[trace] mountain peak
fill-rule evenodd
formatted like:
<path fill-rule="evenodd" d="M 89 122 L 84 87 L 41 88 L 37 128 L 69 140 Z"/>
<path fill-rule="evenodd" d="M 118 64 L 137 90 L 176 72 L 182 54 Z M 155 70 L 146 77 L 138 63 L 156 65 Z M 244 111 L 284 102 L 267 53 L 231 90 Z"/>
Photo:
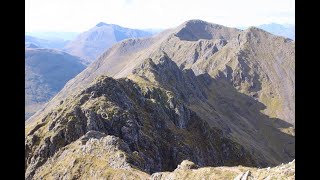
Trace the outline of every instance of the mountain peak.
<path fill-rule="evenodd" d="M 212 24 L 203 20 L 197 19 L 190 19 L 192 20 L 188 20 L 183 23 L 183 24 L 187 25 L 194 24 Z"/>
<path fill-rule="evenodd" d="M 114 44 L 125 39 L 132 38 L 137 38 L 142 37 L 151 36 L 151 33 L 137 29 L 133 29 L 110 23 L 100 22 L 95 25 L 95 26 L 80 34 L 73 40 L 69 42 L 65 45 L 64 50 L 65 51 L 71 54 L 82 58 L 85 62 L 90 63 L 97 59 L 103 52 L 109 48 Z"/>
<path fill-rule="evenodd" d="M 96 26 L 97 27 L 105 26 L 109 24 L 103 22 L 99 22 Z"/>
<path fill-rule="evenodd" d="M 32 43 L 28 44 L 26 44 L 25 47 L 28 48 L 40 48 L 38 46 Z"/>
<path fill-rule="evenodd" d="M 185 22 L 178 27 L 175 35 L 178 37 L 182 40 L 192 41 L 196 41 L 200 39 L 206 39 L 208 40 L 213 39 L 224 39 L 229 40 L 232 36 L 237 34 L 239 30 L 232 28 L 227 27 L 217 24 L 211 23 L 201 20 L 196 19 L 192 19 Z"/>
<path fill-rule="evenodd" d="M 253 26 L 251 26 L 247 28 L 247 31 L 255 31 L 266 32 L 266 31 L 260 28 Z"/>
<path fill-rule="evenodd" d="M 264 30 L 260 28 L 253 26 L 251 26 L 245 30 L 245 32 L 250 33 L 257 35 L 259 34 L 262 35 L 268 35 L 266 34 L 270 35 L 274 35 L 272 34 L 271 33 Z"/>
<path fill-rule="evenodd" d="M 188 27 L 193 26 L 205 26 L 216 27 L 214 26 L 219 27 L 225 27 L 225 26 L 218 24 L 208 22 L 203 20 L 197 19 L 190 19 L 192 20 L 188 20 L 183 23 L 182 22 L 182 26 Z"/>

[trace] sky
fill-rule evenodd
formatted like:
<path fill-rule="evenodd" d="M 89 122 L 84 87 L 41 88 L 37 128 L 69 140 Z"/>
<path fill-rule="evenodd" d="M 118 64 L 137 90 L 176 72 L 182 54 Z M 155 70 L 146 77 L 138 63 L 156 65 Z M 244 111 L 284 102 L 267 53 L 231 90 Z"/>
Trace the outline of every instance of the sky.
<path fill-rule="evenodd" d="M 91 28 L 100 22 L 109 23 L 131 28 L 144 29 L 152 28 L 153 29 L 163 29 L 175 27 L 190 19 L 200 19 L 206 21 L 231 27 L 238 27 L 257 26 L 263 24 L 273 23 L 286 24 L 295 24 L 295 0 L 25 0 L 25 32 L 53 31 L 74 32 L 82 32 Z"/>

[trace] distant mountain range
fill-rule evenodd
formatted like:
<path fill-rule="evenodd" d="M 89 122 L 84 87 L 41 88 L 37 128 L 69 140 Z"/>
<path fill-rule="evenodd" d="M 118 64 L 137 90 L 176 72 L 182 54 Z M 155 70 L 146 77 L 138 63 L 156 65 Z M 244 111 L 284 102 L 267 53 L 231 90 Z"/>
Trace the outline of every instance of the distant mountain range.
<path fill-rule="evenodd" d="M 27 47 L 31 44 L 33 44 L 33 46 L 36 46 L 40 48 L 57 49 L 59 50 L 63 48 L 68 42 L 68 41 L 60 39 L 42 39 L 40 38 L 27 35 L 25 37 L 25 46 Z"/>
<path fill-rule="evenodd" d="M 146 28 L 148 29 L 140 29 L 142 30 L 150 33 L 154 35 L 155 34 L 159 33 L 164 30 L 166 29 L 151 28 Z"/>
<path fill-rule="evenodd" d="M 284 25 L 273 23 L 269 24 L 265 24 L 258 26 L 260 28 L 264 30 L 274 34 L 276 35 L 283 36 L 289 38 L 293 40 L 295 40 L 295 25 L 292 25 L 288 24 Z"/>
<path fill-rule="evenodd" d="M 95 27 L 86 32 L 80 34 L 72 32 L 40 32 L 26 33 L 25 39 L 26 55 L 25 59 L 26 65 L 26 119 L 29 117 L 40 108 L 58 92 L 64 85 L 67 81 L 75 76 L 81 71 L 102 52 L 108 49 L 112 45 L 117 42 L 127 38 L 150 36 L 152 33 L 144 31 L 125 28 L 114 24 L 98 23 Z M 76 56 L 60 51 L 62 49 L 72 53 Z M 90 56 L 91 58 L 89 62 L 88 59 L 84 60 L 83 58 L 87 58 Z M 74 40 L 69 43 L 68 45 L 69 40 Z M 78 49 L 80 53 L 76 53 Z"/>
<path fill-rule="evenodd" d="M 25 48 L 40 48 L 38 46 L 32 43 L 25 43 Z"/>
<path fill-rule="evenodd" d="M 36 37 L 41 39 L 52 40 L 61 40 L 66 41 L 75 39 L 77 35 L 81 34 L 77 32 L 26 32 L 25 35 L 30 36 Z"/>
<path fill-rule="evenodd" d="M 63 49 L 65 51 L 71 54 L 85 59 L 88 64 L 92 62 L 98 58 L 103 52 L 117 42 L 125 39 L 132 38 L 146 37 L 153 35 L 150 32 L 122 27 L 118 25 L 100 22 L 96 26 L 92 28 L 87 31 L 80 34 L 73 40 L 68 43 Z"/>
<path fill-rule="evenodd" d="M 174 28 L 166 30 L 150 37 L 122 39 L 127 37 L 147 35 L 139 31 L 124 29 L 115 25 L 100 23 L 92 29 L 80 35 L 68 46 L 81 56 L 87 54 L 87 61 L 92 63 L 80 73 L 66 83 L 59 93 L 25 122 L 25 179 L 99 179 L 103 178 L 118 179 L 125 177 L 129 179 L 150 179 L 182 178 L 197 179 L 208 178 L 209 173 L 217 173 L 221 179 L 248 179 L 253 178 L 264 179 L 293 177 L 295 152 L 295 41 L 281 36 L 274 35 L 259 28 L 253 27 L 241 30 L 199 20 L 189 20 Z M 197 168 L 206 166 L 225 166 L 222 168 Z M 94 50 L 102 50 L 101 56 Z M 49 68 L 45 74 L 49 74 L 53 68 Z M 93 57 L 98 57 L 93 63 Z M 65 77 L 65 70 L 61 74 Z M 60 67 L 68 67 L 64 64 Z"/>
<path fill-rule="evenodd" d="M 67 81 L 74 77 L 84 69 L 85 67 L 81 62 L 79 58 L 60 51 L 49 49 L 40 49 L 31 44 L 32 48 L 26 48 L 25 53 L 25 111 L 26 109 L 25 119 L 29 118 L 32 115 L 38 110 L 49 100 L 59 92 L 64 86 Z"/>
<path fill-rule="evenodd" d="M 289 38 L 293 40 L 295 40 L 295 25 L 289 24 L 283 24 L 272 23 L 268 24 L 265 24 L 257 26 L 257 27 L 262 29 L 266 31 L 276 35 L 285 37 Z M 241 29 L 245 29 L 248 27 L 238 27 Z"/>

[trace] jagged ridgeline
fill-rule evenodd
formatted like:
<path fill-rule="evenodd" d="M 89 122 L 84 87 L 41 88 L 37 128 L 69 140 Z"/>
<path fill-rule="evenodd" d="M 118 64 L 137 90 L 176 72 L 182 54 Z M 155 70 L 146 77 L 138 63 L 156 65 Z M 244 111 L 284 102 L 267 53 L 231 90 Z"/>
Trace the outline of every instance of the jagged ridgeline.
<path fill-rule="evenodd" d="M 182 161 L 187 159 L 195 163 L 198 167 L 211 166 L 237 166 L 262 167 L 273 166 L 292 161 L 295 157 L 294 120 L 294 41 L 273 35 L 257 28 L 250 28 L 243 31 L 197 20 L 190 20 L 176 28 L 167 30 L 153 37 L 124 40 L 111 47 L 101 57 L 68 83 L 45 107 L 26 121 L 26 156 L 25 163 L 27 179 L 52 178 L 80 179 L 115 178 L 144 179 L 149 178 L 150 174 L 162 171 L 173 171 Z M 151 177 L 161 179 L 159 174 Z"/>

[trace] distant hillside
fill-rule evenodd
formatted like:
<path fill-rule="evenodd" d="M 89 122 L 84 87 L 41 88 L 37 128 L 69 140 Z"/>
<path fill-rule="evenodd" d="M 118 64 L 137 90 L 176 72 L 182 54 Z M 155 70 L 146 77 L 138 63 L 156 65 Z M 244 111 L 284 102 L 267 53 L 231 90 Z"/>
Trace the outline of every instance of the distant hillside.
<path fill-rule="evenodd" d="M 25 48 L 39 48 L 39 47 L 32 43 L 25 43 Z"/>
<path fill-rule="evenodd" d="M 97 59 L 99 55 L 101 55 L 104 51 L 110 47 L 115 43 L 122 40 L 130 38 L 136 38 L 150 36 L 152 35 L 152 33 L 140 30 L 134 29 L 125 28 L 114 24 L 108 24 L 101 22 L 94 27 L 87 31 L 80 34 L 72 41 L 67 44 L 64 49 L 67 52 L 71 54 L 82 58 L 86 60 L 88 64 L 92 62 Z"/>
<path fill-rule="evenodd" d="M 25 119 L 27 119 L 40 108 L 58 92 L 62 89 L 67 81 L 75 76 L 82 71 L 86 67 L 80 63 L 80 59 L 63 52 L 47 49 L 33 49 L 27 48 L 25 52 L 25 96 L 26 94 L 25 105 L 26 110 Z"/>
<path fill-rule="evenodd" d="M 255 27 L 257 27 L 275 35 L 281 36 L 295 40 L 295 25 L 289 24 L 283 24 L 271 23 L 269 24 L 264 24 L 257 26 Z M 249 27 L 237 27 L 240 29 L 244 30 L 248 28 Z"/>
<path fill-rule="evenodd" d="M 66 41 L 68 40 L 72 40 L 77 37 L 76 36 L 80 34 L 81 33 L 75 32 L 26 32 L 25 34 L 29 36 L 31 36 L 42 39 L 51 40 L 62 40 Z"/>
<path fill-rule="evenodd" d="M 61 49 L 66 45 L 68 41 L 62 40 L 63 39 L 58 39 L 52 40 L 42 39 L 35 37 L 27 35 L 25 37 L 25 45 L 27 46 L 32 43 L 33 44 L 38 47 L 42 48 L 55 49 Z"/>
<path fill-rule="evenodd" d="M 257 27 L 260 28 L 273 34 L 286 37 L 291 39 L 294 40 L 295 40 L 295 25 L 284 25 L 273 23 L 269 24 L 264 24 Z"/>

